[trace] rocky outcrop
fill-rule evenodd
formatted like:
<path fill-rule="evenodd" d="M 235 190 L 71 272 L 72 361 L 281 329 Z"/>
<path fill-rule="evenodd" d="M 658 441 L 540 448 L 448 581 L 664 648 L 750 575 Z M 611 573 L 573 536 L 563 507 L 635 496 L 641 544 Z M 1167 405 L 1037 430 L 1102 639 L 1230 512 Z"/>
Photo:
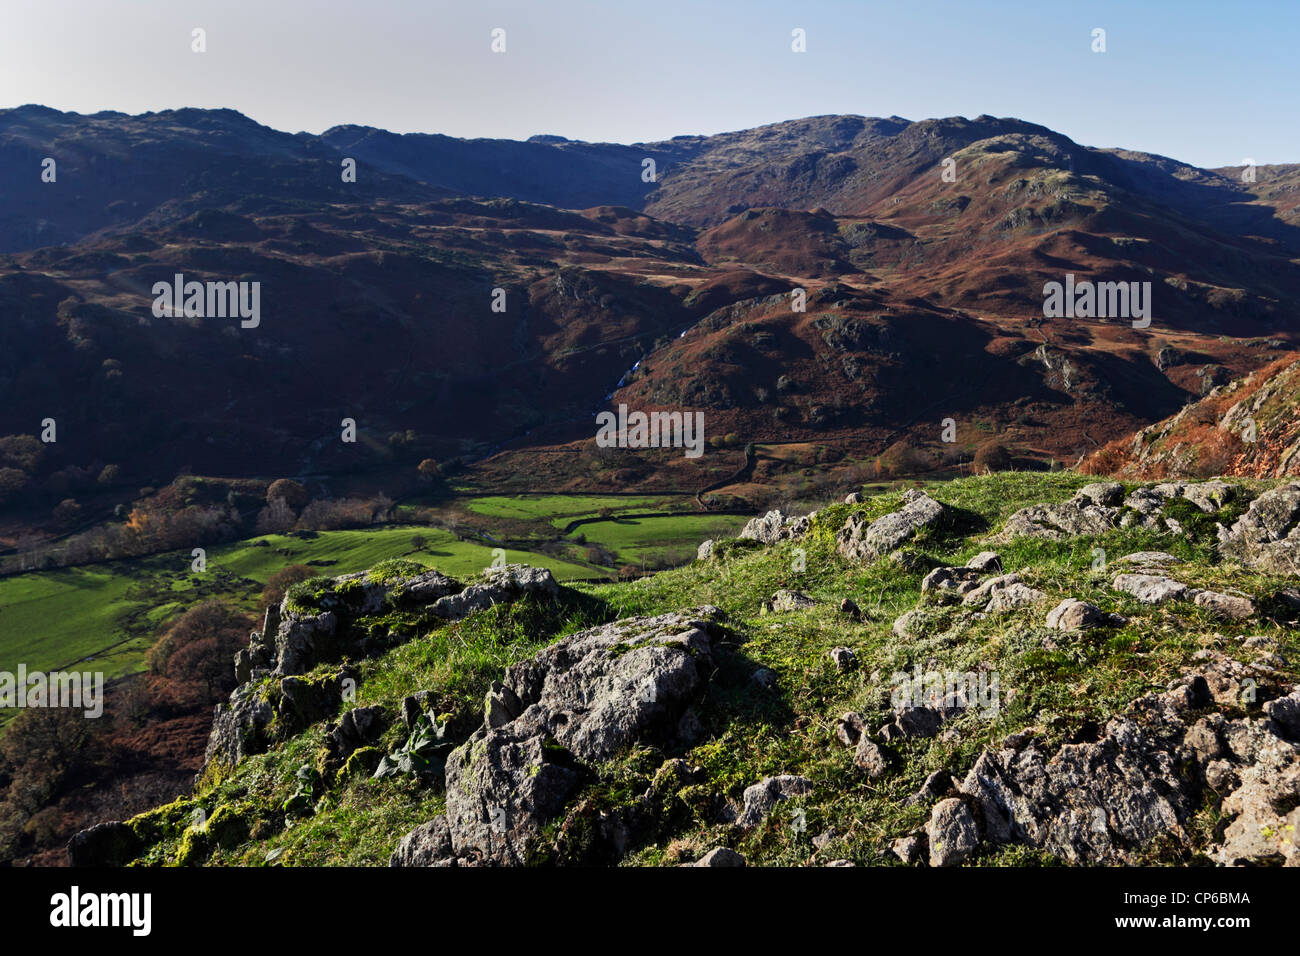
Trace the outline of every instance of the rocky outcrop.
<path fill-rule="evenodd" d="M 1062 503 L 1034 505 L 1021 509 L 1008 518 L 1002 530 L 993 540 L 1004 541 L 1023 536 L 1058 540 L 1079 535 L 1100 535 L 1113 528 L 1139 527 L 1150 531 L 1180 533 L 1183 525 L 1175 518 L 1164 514 L 1165 506 L 1177 499 L 1186 500 L 1202 511 L 1212 513 L 1240 493 L 1236 486 L 1216 481 L 1195 484 L 1165 483 L 1138 488 L 1125 497 L 1122 485 L 1114 482 L 1100 482 L 1083 486 L 1073 497 Z"/>
<path fill-rule="evenodd" d="M 1247 511 L 1229 528 L 1219 527 L 1219 554 L 1236 560 L 1245 566 L 1269 573 L 1288 575 L 1300 574 L 1300 482 L 1291 482 L 1262 494 L 1251 503 Z"/>
<path fill-rule="evenodd" d="M 924 492 L 912 489 L 902 495 L 903 506 L 898 510 L 871 521 L 861 514 L 852 514 L 836 536 L 837 550 L 850 561 L 870 562 L 890 553 L 923 529 L 937 526 L 947 514 L 945 507 Z"/>
<path fill-rule="evenodd" d="M 334 715 L 345 698 L 345 680 L 355 689 L 357 673 L 347 667 L 322 680 L 308 681 L 299 678 L 321 663 L 350 658 L 360 658 L 400 643 L 400 635 L 391 635 L 380 641 L 352 630 L 350 624 L 359 618 L 400 610 L 425 614 L 429 619 L 456 620 L 499 603 L 556 597 L 560 589 L 549 570 L 522 565 L 508 565 L 486 571 L 481 582 L 467 587 L 435 570 L 415 570 L 409 574 L 365 572 L 340 576 L 318 584 L 308 596 L 290 591 L 276 609 L 268 610 L 263 629 L 252 633 L 249 646 L 235 657 L 236 676 L 243 679 L 225 704 L 217 704 L 204 762 L 217 760 L 230 765 L 268 746 L 267 729 L 277 711 L 286 730 L 300 729 Z M 354 715 L 352 724 L 345 720 L 329 731 L 339 735 L 333 744 L 342 757 L 368 740 L 369 715 Z"/>
<path fill-rule="evenodd" d="M 610 758 L 633 743 L 646 741 L 669 747 L 680 745 L 692 705 L 712 673 L 714 640 L 721 632 L 722 611 L 708 607 L 689 612 L 623 620 L 573 634 L 507 670 L 496 693 L 496 708 L 478 731 L 448 757 L 446 771 L 446 824 L 450 850 L 447 857 L 463 865 L 513 865 L 525 863 L 541 851 L 542 827 L 561 813 L 588 778 L 584 763 Z M 410 846 L 422 840 L 410 835 L 403 858 L 412 858 Z"/>
<path fill-rule="evenodd" d="M 1295 827 L 1300 789 L 1300 688 L 1268 700 L 1259 716 L 1228 718 L 1219 713 L 1197 716 L 1210 705 L 1241 707 L 1256 691 L 1268 694 L 1268 670 L 1210 653 L 1206 667 L 1174 683 L 1165 693 L 1143 696 L 1089 739 L 1067 743 L 1050 755 L 1032 733 L 1013 734 L 1000 748 L 983 752 L 959 786 L 959 796 L 936 804 L 926 828 L 932 866 L 962 861 L 980 844 L 1024 843 L 1073 863 L 1130 863 L 1133 853 L 1161 836 L 1172 836 L 1186 843 L 1190 818 L 1204 803 L 1206 787 L 1226 793 L 1220 810 L 1229 822 L 1221 842 L 1208 853 L 1223 864 L 1280 862 L 1300 866 Z M 917 857 L 918 841 L 895 844 L 895 853 Z M 961 806 L 973 810 L 975 842 Z"/>
<path fill-rule="evenodd" d="M 802 516 L 786 516 L 779 509 L 768 512 L 764 515 L 751 519 L 737 536 L 740 539 L 754 540 L 765 545 L 771 545 L 787 539 L 798 538 L 805 534 L 811 525 L 811 521 L 815 512 Z"/>

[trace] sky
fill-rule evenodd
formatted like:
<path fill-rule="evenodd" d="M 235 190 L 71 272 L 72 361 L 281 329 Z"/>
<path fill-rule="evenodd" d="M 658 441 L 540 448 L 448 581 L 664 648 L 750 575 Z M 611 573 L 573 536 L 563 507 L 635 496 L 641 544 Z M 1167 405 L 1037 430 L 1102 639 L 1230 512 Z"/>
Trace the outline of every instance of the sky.
<path fill-rule="evenodd" d="M 32 103 L 84 113 L 108 109 L 132 113 L 184 107 L 231 107 L 277 130 L 318 132 L 349 122 L 397 131 L 521 139 L 541 132 L 588 140 L 630 143 L 741 129 L 804 116 L 841 113 L 921 119 L 946 116 L 1013 116 L 1050 127 L 1087 146 L 1142 149 L 1206 167 L 1300 161 L 1300 69 L 1300 0 L 1125 0 L 1121 2 L 874 0 L 640 0 L 468 0 L 0 0 L 0 108 Z M 206 53 L 192 51 L 193 29 L 206 30 Z M 492 52 L 492 30 L 505 30 L 505 53 Z M 791 50 L 794 29 L 805 31 L 806 53 Z M 1093 30 L 1105 30 L 1105 52 L 1094 52 Z"/>

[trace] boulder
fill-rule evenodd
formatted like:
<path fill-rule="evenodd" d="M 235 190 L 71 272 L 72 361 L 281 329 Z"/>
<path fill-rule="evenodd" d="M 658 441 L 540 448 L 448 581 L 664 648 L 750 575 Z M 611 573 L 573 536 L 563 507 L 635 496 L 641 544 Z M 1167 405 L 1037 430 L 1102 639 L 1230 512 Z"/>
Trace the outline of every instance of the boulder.
<path fill-rule="evenodd" d="M 693 863 L 685 865 L 693 867 L 743 867 L 747 864 L 745 858 L 734 850 L 724 847 L 719 847 L 710 851 Z"/>
<path fill-rule="evenodd" d="M 883 750 L 864 733 L 858 741 L 853 758 L 854 765 L 864 771 L 870 779 L 874 779 L 883 776 L 888 770 L 888 762 Z"/>
<path fill-rule="evenodd" d="M 1130 594 L 1144 604 L 1161 604 L 1175 600 L 1184 600 L 1190 596 L 1190 589 L 1185 585 L 1162 575 L 1134 574 L 1117 574 L 1112 583 L 1113 588 Z"/>
<path fill-rule="evenodd" d="M 1121 625 L 1127 622 L 1122 616 L 1106 612 L 1092 604 L 1076 599 L 1070 598 L 1064 600 L 1048 613 L 1046 621 L 1047 627 L 1065 631 L 1083 631 L 1103 627 Z"/>
<path fill-rule="evenodd" d="M 904 493 L 902 507 L 896 511 L 869 522 L 865 515 L 852 514 L 836 536 L 837 548 L 843 556 L 852 561 L 873 561 L 891 552 L 922 530 L 939 524 L 947 513 L 945 507 L 923 492 L 913 489 Z"/>
<path fill-rule="evenodd" d="M 828 652 L 838 671 L 845 672 L 854 668 L 857 664 L 857 657 L 855 653 L 851 648 L 845 647 L 837 647 Z"/>
<path fill-rule="evenodd" d="M 67 846 L 69 865 L 76 867 L 121 867 L 132 861 L 144 848 L 143 842 L 127 824 L 117 821 L 98 823 L 87 829 L 79 831 L 72 837 Z"/>
<path fill-rule="evenodd" d="M 1204 608 L 1220 618 L 1231 620 L 1244 620 L 1255 615 L 1257 611 L 1255 603 L 1247 597 L 1206 590 L 1200 590 L 1195 593 L 1193 600 L 1196 605 Z"/>
<path fill-rule="evenodd" d="M 817 601 L 801 591 L 784 589 L 780 589 L 774 593 L 770 601 L 771 609 L 776 612 L 786 612 L 816 607 Z"/>
<path fill-rule="evenodd" d="M 1047 596 L 1045 592 L 1027 586 L 1018 582 L 1013 582 L 1005 587 L 994 590 L 986 607 L 986 611 L 991 613 L 1011 610 L 1025 606 L 1045 600 Z"/>
<path fill-rule="evenodd" d="M 743 808 L 736 821 L 739 826 L 749 828 L 757 825 L 765 819 L 779 803 L 794 797 L 806 795 L 812 792 L 813 786 L 810 780 L 801 776 L 786 774 L 766 778 L 744 790 L 743 798 Z"/>
<path fill-rule="evenodd" d="M 554 598 L 558 593 L 559 587 L 548 569 L 515 564 L 487 570 L 484 583 L 472 585 L 457 593 L 439 598 L 431 605 L 431 612 L 438 617 L 450 620 L 460 619 L 475 611 L 485 610 L 497 604 L 508 603 L 528 597 L 540 599 Z"/>
<path fill-rule="evenodd" d="M 984 551 L 977 554 L 967 561 L 966 567 L 982 573 L 997 573 L 1002 571 L 1002 563 L 1001 556 L 995 551 Z"/>
<path fill-rule="evenodd" d="M 965 802 L 958 798 L 946 798 L 934 806 L 926 828 L 929 850 L 929 862 L 932 867 L 943 867 L 957 865 L 965 861 L 978 846 L 979 836 L 975 819 Z"/>
<path fill-rule="evenodd" d="M 1294 576 L 1300 568 L 1300 482 L 1292 482 L 1263 493 L 1251 503 L 1247 511 L 1229 528 L 1219 528 L 1219 550 L 1221 555 L 1235 559 L 1245 566 L 1270 573 Z"/>
<path fill-rule="evenodd" d="M 538 848 L 543 826 L 557 816 L 587 777 L 583 762 L 607 759 L 636 741 L 672 747 L 690 704 L 702 691 L 713 670 L 713 641 L 720 633 L 721 610 L 707 606 L 694 611 L 627 619 L 577 632 L 538 652 L 532 659 L 512 665 L 492 693 L 501 699 L 499 710 L 489 705 L 484 725 L 448 756 L 446 771 L 447 819 L 454 855 L 463 861 L 500 865 L 524 864 Z"/>
<path fill-rule="evenodd" d="M 422 867 L 455 865 L 449 829 L 445 815 L 440 815 L 414 829 L 400 840 L 389 861 L 390 867 Z"/>

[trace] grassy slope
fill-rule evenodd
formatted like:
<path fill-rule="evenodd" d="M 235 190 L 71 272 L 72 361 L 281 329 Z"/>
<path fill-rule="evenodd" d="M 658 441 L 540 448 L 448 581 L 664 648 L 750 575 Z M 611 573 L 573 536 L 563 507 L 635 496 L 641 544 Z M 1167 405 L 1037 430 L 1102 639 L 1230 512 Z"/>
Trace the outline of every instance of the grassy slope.
<path fill-rule="evenodd" d="M 36 572 L 0 579 L 0 670 L 14 671 L 21 661 L 31 670 L 48 670 L 77 661 L 89 660 L 109 678 L 137 670 L 159 624 L 170 615 L 214 594 L 250 608 L 267 578 L 288 564 L 319 565 L 322 573 L 339 574 L 363 570 L 392 557 L 405 556 L 455 576 L 471 576 L 493 562 L 492 548 L 458 540 L 444 529 L 398 526 L 373 529 L 322 532 L 313 537 L 274 535 L 208 548 L 206 574 L 192 574 L 190 553 L 178 552 L 81 568 Z M 506 560 L 548 567 L 562 580 L 595 576 L 592 568 L 529 552 L 507 551 Z M 415 553 L 410 541 L 416 533 L 427 539 L 424 549 Z"/>
<path fill-rule="evenodd" d="M 551 608 L 501 607 L 435 631 L 362 666 L 359 703 L 380 703 L 393 714 L 403 694 L 433 688 L 441 711 L 462 731 L 473 726 L 486 685 L 510 662 L 529 656 L 544 643 L 596 621 L 712 603 L 728 610 L 740 641 L 724 657 L 700 709 L 706 740 L 683 756 L 707 777 L 674 797 L 675 823 L 627 856 L 631 863 L 660 864 L 693 858 L 716 844 L 733 845 L 756 864 L 803 864 L 813 855 L 812 836 L 832 828 L 836 834 L 817 859 L 847 858 L 866 864 L 892 863 L 887 841 L 923 821 L 927 807 L 901 804 L 937 768 L 964 773 L 983 747 L 1022 727 L 1034 727 L 1055 742 L 1090 720 L 1102 719 L 1187 670 L 1198 647 L 1235 647 L 1232 636 L 1271 633 L 1292 661 L 1300 651 L 1296 633 L 1266 619 L 1239 625 L 1213 621 L 1190 603 L 1148 608 L 1108 588 L 1109 576 L 1092 571 L 1095 546 L 1115 558 L 1135 550 L 1163 548 L 1188 560 L 1175 574 L 1186 583 L 1265 596 L 1281 582 L 1213 562 L 1211 522 L 1201 521 L 1190 535 L 1164 536 L 1126 529 L 1057 543 L 1025 539 L 999 547 L 1006 571 L 1021 571 L 1027 583 L 1048 592 L 1052 601 L 909 642 L 892 636 L 891 621 L 918 603 L 924 568 L 908 571 L 889 561 L 850 567 L 834 552 L 833 535 L 851 509 L 837 504 L 826 509 L 806 540 L 765 550 L 726 546 L 721 557 L 628 583 L 579 586 L 567 601 Z M 276 809 L 295 791 L 297 768 L 314 762 L 321 740 L 318 726 L 255 758 L 151 820 L 173 819 L 155 833 L 147 862 L 175 860 L 185 816 L 195 806 L 236 812 L 256 828 L 257 839 L 193 854 L 210 863 L 313 865 L 383 863 L 401 835 L 442 808 L 442 796 L 403 779 L 330 779 L 314 814 L 283 829 Z M 926 664 L 971 671 L 982 664 L 997 670 L 1005 703 L 995 718 L 969 713 L 945 725 L 958 733 L 892 745 L 896 770 L 877 782 L 868 781 L 834 738 L 835 718 L 846 710 L 864 711 L 877 724 L 888 707 L 889 674 Z M 944 531 L 918 538 L 908 549 L 930 563 L 960 563 L 979 550 L 1012 511 L 1026 504 L 1064 499 L 1088 479 L 1070 475 L 1009 474 L 955 481 L 930 492 L 956 509 L 956 521 Z M 713 793 L 736 799 L 747 785 L 776 773 L 800 773 L 815 781 L 814 795 L 782 806 L 766 823 L 745 834 L 714 823 L 706 808 Z M 599 806 L 617 806 L 643 790 L 666 754 L 642 747 L 602 766 L 588 797 Z M 1125 627 L 1071 639 L 1052 631 L 1058 649 L 1044 650 L 1042 620 L 1048 608 L 1070 595 L 1130 617 Z M 808 611 L 763 615 L 760 604 L 778 587 L 799 587 L 824 602 Z M 982 864 L 1045 862 L 1021 848 L 1005 848 L 976 858 Z M 841 675 L 826 654 L 839 644 L 855 648 L 861 666 Z M 1151 862 L 1187 861 L 1187 848 L 1154 846 L 1147 856 Z M 893 509 L 898 495 L 887 493 L 857 506 L 874 516 Z M 775 689 L 763 690 L 748 678 L 757 665 L 777 673 Z M 835 609 L 846 595 L 864 610 L 863 622 L 853 623 Z M 806 550 L 806 570 L 795 571 L 795 547 Z M 1215 810 L 1207 808 L 1198 824 L 1212 827 Z M 384 744 L 399 743 L 395 727 Z"/>

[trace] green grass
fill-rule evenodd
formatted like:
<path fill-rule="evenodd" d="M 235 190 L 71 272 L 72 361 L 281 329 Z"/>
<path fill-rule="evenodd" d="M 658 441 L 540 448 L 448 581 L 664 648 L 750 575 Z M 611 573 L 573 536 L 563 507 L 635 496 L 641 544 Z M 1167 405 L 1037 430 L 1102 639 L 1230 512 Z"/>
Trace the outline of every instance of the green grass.
<path fill-rule="evenodd" d="M 1244 623 L 1217 622 L 1189 602 L 1147 607 L 1109 588 L 1110 575 L 1093 572 L 1094 547 L 1114 558 L 1135 550 L 1167 550 L 1187 560 L 1171 574 L 1193 586 L 1237 589 L 1262 597 L 1284 582 L 1216 561 L 1207 524 L 1177 537 L 1130 529 L 1061 541 L 1022 539 L 998 546 L 1006 571 L 1018 571 L 1049 599 L 1033 607 L 977 619 L 965 609 L 921 598 L 920 581 L 930 566 L 959 563 L 990 546 L 987 540 L 1019 506 L 1065 499 L 1088 479 L 1062 474 L 1007 474 L 934 485 L 929 491 L 952 508 L 953 520 L 906 545 L 914 563 L 847 564 L 834 549 L 834 533 L 853 510 L 873 517 L 897 507 L 898 492 L 824 509 L 807 537 L 770 548 L 725 546 L 716 560 L 690 564 L 631 582 L 575 585 L 557 604 L 499 606 L 451 625 L 437 626 L 381 657 L 362 662 L 358 703 L 378 705 L 395 718 L 401 697 L 420 689 L 433 691 L 438 710 L 462 738 L 480 721 L 482 694 L 506 667 L 561 636 L 602 621 L 716 603 L 728 613 L 735 639 L 718 651 L 709 690 L 698 708 L 704 740 L 681 755 L 704 778 L 645 803 L 639 798 L 668 754 L 642 745 L 595 767 L 582 801 L 608 811 L 635 802 L 657 822 L 642 843 L 632 846 L 626 864 L 665 865 L 695 858 L 714 846 L 731 845 L 757 865 L 805 865 L 813 854 L 812 835 L 835 831 L 818 860 L 846 858 L 861 864 L 895 865 L 888 843 L 922 822 L 928 808 L 902 803 L 937 768 L 964 775 L 981 751 L 1019 729 L 1032 728 L 1052 746 L 1088 722 L 1102 720 L 1192 667 L 1197 650 L 1212 646 L 1250 657 L 1234 640 L 1246 634 L 1271 634 L 1288 660 L 1298 660 L 1300 637 L 1266 616 Z M 212 864 L 257 864 L 278 849 L 277 864 L 382 863 L 403 833 L 443 809 L 441 793 L 398 781 L 357 778 L 328 781 L 315 813 L 280 830 L 276 809 L 295 791 L 297 768 L 316 761 L 321 729 L 314 727 L 199 790 L 204 809 L 238 805 L 264 824 L 264 836 L 207 856 Z M 958 733 L 888 745 L 895 770 L 877 781 L 867 780 L 833 736 L 837 716 L 853 709 L 877 725 L 888 711 L 890 676 L 914 665 L 968 671 L 984 665 L 996 671 L 1005 701 L 995 716 L 969 712 L 944 725 Z M 814 794 L 782 805 L 763 825 L 744 833 L 714 822 L 716 800 L 737 801 L 744 789 L 766 775 L 800 773 L 815 782 Z M 1065 596 L 1081 598 L 1130 618 L 1125 626 L 1076 637 L 1045 630 L 1045 612 Z M 656 537 L 702 531 L 682 518 L 599 522 L 590 538 L 626 549 L 655 547 Z M 782 587 L 803 589 L 821 603 L 805 611 L 764 615 L 763 601 Z M 975 865 L 1040 865 L 1053 862 L 1035 851 L 1008 846 L 977 855 Z M 890 628 L 898 614 L 923 606 L 937 624 L 922 637 L 900 640 Z M 842 644 L 856 650 L 860 665 L 845 674 L 835 669 L 826 652 Z M 182 838 L 178 830 L 154 843 L 150 862 L 173 860 Z M 1150 847 L 1150 863 L 1186 863 L 1188 847 Z M 760 665 L 777 674 L 774 689 L 761 690 L 749 678 Z M 852 621 L 836 610 L 845 596 L 863 608 L 862 621 Z M 401 741 L 395 726 L 382 743 L 389 748 Z M 670 531 L 655 526 L 662 521 L 680 522 Z"/>
<path fill-rule="evenodd" d="M 331 531 L 308 535 L 274 535 L 208 548 L 206 573 L 191 574 L 191 556 L 187 550 L 81 568 L 34 572 L 0 579 L 0 670 L 15 671 L 21 662 L 31 671 L 47 671 L 75 662 L 87 662 L 111 678 L 142 669 L 144 654 L 160 627 L 172 616 L 213 595 L 251 609 L 264 583 L 279 569 L 292 564 L 312 564 L 323 574 L 335 575 L 364 570 L 387 559 L 403 556 L 453 576 L 470 577 L 493 563 L 493 548 L 456 539 L 450 532 L 436 528 L 402 526 L 371 529 Z M 561 581 L 597 575 L 590 567 L 531 552 L 507 550 L 505 560 L 548 567 Z M 410 540 L 417 534 L 427 539 L 423 550 L 415 551 Z"/>
<path fill-rule="evenodd" d="M 553 527 L 562 528 L 574 519 L 597 515 L 606 508 L 615 513 L 632 511 L 665 510 L 688 506 L 690 499 L 682 497 L 646 496 L 526 495 L 488 496 L 472 498 L 466 501 L 466 506 L 471 512 L 488 517 L 547 522 Z"/>
<path fill-rule="evenodd" d="M 693 558 L 698 543 L 706 539 L 734 536 L 748 519 L 742 516 L 689 514 L 677 516 L 645 518 L 611 518 L 582 525 L 575 533 L 581 533 L 588 542 L 602 545 L 615 553 L 620 563 L 636 565 L 644 561 L 651 563 L 666 561 L 683 562 Z"/>

